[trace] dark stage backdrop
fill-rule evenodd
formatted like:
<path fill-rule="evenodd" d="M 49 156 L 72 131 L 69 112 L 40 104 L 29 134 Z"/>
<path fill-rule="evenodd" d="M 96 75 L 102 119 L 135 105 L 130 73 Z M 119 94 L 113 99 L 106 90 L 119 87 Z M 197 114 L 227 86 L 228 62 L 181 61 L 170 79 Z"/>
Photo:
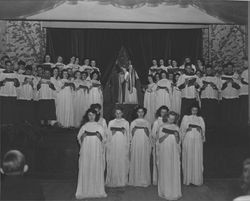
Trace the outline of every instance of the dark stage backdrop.
<path fill-rule="evenodd" d="M 122 46 L 126 48 L 133 65 L 138 72 L 141 82 L 145 85 L 147 78 L 148 69 L 151 64 L 152 58 L 156 58 L 158 61 L 160 58 L 169 59 L 175 59 L 180 65 L 185 56 L 190 56 L 193 61 L 200 57 L 202 54 L 202 29 L 154 30 L 131 30 L 101 29 L 71 29 L 47 28 L 47 40 L 46 51 L 51 55 L 54 62 L 57 56 L 63 56 L 64 60 L 64 63 L 69 63 L 69 60 L 72 55 L 78 56 L 81 62 L 85 58 L 95 59 L 99 68 L 100 68 L 102 75 L 102 83 L 105 84 L 108 80 L 117 57 Z"/>

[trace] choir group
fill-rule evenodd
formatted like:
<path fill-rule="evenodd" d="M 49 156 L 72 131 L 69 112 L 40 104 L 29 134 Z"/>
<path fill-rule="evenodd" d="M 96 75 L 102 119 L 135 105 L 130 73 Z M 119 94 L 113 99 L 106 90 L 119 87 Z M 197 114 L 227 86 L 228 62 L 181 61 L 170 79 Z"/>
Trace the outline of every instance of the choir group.
<path fill-rule="evenodd" d="M 181 198 L 181 166 L 182 168 L 183 184 L 188 185 L 192 184 L 199 186 L 203 184 L 203 143 L 205 139 L 205 126 L 215 126 L 219 119 L 219 114 L 223 114 L 223 121 L 225 125 L 243 121 L 247 121 L 248 89 L 248 69 L 247 58 L 244 58 L 244 66 L 238 70 L 232 63 L 227 63 L 221 68 L 204 67 L 200 59 L 195 66 L 190 62 L 190 58 L 186 58 L 183 65 L 178 67 L 177 62 L 173 60 L 168 60 L 168 66 L 164 66 L 164 59 L 159 60 L 159 67 L 156 60 L 152 61 L 153 66 L 149 68 L 148 84 L 144 91 L 144 107 L 138 105 L 135 109 L 137 117 L 130 124 L 123 116 L 123 110 L 120 106 L 115 108 L 115 118 L 107 124 L 102 115 L 103 102 L 102 87 L 100 81 L 100 71 L 95 65 L 95 61 L 85 60 L 84 65 L 80 67 L 78 58 L 72 57 L 69 65 L 64 65 L 60 56 L 56 64 L 50 63 L 50 58 L 47 54 L 45 63 L 35 69 L 28 65 L 21 63 L 16 72 L 8 58 L 4 61 L 4 66 L 0 74 L 0 88 L 1 108 L 3 112 L 2 123 L 8 123 L 13 120 L 13 112 L 18 111 L 22 120 L 32 120 L 35 111 L 37 112 L 39 121 L 43 124 L 47 122 L 52 125 L 56 124 L 63 127 L 80 127 L 77 139 L 80 145 L 78 182 L 76 193 L 76 199 L 95 197 L 107 197 L 104 186 L 113 187 L 123 187 L 127 185 L 145 187 L 151 185 L 151 171 L 153 185 L 158 185 L 158 195 L 168 200 L 175 200 Z M 150 170 L 150 157 L 152 153 L 153 159 L 153 171 Z M 106 177 L 103 175 L 106 168 Z M 134 71 L 128 70 L 128 74 Z"/>
<path fill-rule="evenodd" d="M 91 60 L 91 65 L 89 59 L 85 59 L 83 67 L 78 64 L 79 60 L 78 58 L 72 57 L 70 62 L 67 66 L 62 63 L 62 57 L 58 57 L 57 63 L 55 64 L 50 63 L 50 55 L 45 55 L 45 63 L 36 66 L 26 65 L 23 61 L 18 62 L 18 66 L 14 67 L 8 57 L 2 58 L 2 65 L 0 69 L 0 93 L 2 114 L 1 115 L 1 124 L 9 124 L 19 122 L 27 122 L 32 123 L 36 120 L 43 125 L 54 125 L 67 128 L 70 127 L 79 127 L 83 116 L 91 103 L 98 103 L 103 104 L 102 86 L 100 80 L 100 71 L 95 65 L 95 60 Z"/>

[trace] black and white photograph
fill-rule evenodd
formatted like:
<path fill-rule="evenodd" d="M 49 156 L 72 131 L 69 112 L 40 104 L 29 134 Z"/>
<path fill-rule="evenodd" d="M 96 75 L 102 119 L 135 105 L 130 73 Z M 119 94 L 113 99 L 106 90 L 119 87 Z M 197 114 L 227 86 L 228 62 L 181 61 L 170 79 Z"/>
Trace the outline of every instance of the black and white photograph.
<path fill-rule="evenodd" d="M 0 200 L 87 201 L 170 201 L 174 200 L 187 201 L 250 201 L 250 100 L 249 96 L 250 20 L 250 1 L 228 0 L 0 0 L 0 180 Z"/>

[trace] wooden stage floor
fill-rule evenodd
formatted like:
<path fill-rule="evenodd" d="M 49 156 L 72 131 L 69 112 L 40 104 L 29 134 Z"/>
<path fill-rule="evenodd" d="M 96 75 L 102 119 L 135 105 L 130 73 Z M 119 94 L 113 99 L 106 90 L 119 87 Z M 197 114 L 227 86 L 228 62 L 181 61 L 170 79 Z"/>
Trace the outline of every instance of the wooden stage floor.
<path fill-rule="evenodd" d="M 189 186 L 182 186 L 182 197 L 179 201 L 232 201 L 235 197 L 239 196 L 241 192 L 239 188 L 239 181 L 235 179 L 206 179 L 204 185 L 199 187 Z M 105 188 L 108 195 L 108 198 L 90 199 L 86 199 L 84 200 L 99 201 L 155 201 L 161 201 L 166 200 L 159 197 L 158 195 L 157 186 L 150 186 L 146 188 L 138 187 L 112 188 Z M 50 181 L 46 180 L 41 182 L 43 187 L 44 193 L 46 200 L 75 200 L 76 181 Z"/>

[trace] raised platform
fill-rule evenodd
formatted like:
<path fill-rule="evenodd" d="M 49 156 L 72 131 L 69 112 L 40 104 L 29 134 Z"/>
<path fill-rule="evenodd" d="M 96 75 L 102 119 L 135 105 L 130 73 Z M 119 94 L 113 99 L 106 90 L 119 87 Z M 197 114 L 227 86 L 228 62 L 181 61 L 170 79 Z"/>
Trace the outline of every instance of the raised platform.
<path fill-rule="evenodd" d="M 25 155 L 30 168 L 29 174 L 40 179 L 76 179 L 78 171 L 78 162 L 79 146 L 76 139 L 78 131 L 77 129 L 59 129 L 38 127 L 26 125 L 18 125 L 10 127 L 1 127 L 1 158 L 9 149 L 20 149 Z M 242 162 L 245 158 L 250 157 L 250 139 L 249 128 L 229 128 L 219 128 L 215 130 L 208 130 L 206 133 L 206 142 L 204 145 L 204 174 L 205 178 L 229 178 L 238 177 L 241 175 L 242 167 Z"/>

